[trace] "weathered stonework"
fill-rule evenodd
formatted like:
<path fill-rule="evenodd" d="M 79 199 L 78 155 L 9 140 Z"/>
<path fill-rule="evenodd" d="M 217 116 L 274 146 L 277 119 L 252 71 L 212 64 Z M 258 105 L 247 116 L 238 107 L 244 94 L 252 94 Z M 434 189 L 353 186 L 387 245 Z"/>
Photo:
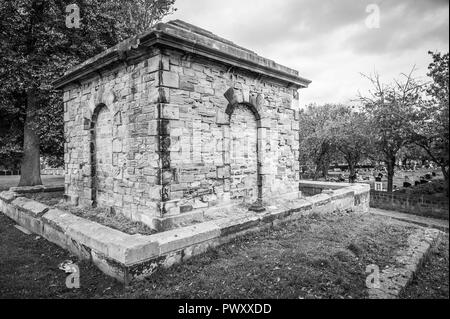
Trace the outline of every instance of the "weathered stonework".
<path fill-rule="evenodd" d="M 298 72 L 261 57 L 211 33 L 180 21 L 173 21 L 166 24 L 160 24 L 138 38 L 126 41 L 87 61 L 69 72 L 54 85 L 64 90 L 66 194 L 73 203 L 111 207 L 132 219 L 141 221 L 152 226 L 152 218 L 174 216 L 200 209 L 238 201 L 252 202 L 299 190 L 299 142 L 298 89 L 307 87 L 310 81 L 299 77 Z"/>

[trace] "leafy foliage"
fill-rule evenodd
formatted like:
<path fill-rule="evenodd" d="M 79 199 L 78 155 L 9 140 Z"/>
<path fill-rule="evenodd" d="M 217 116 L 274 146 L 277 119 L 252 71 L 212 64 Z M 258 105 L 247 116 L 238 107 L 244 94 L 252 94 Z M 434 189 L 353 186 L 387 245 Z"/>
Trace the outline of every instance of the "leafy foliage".
<path fill-rule="evenodd" d="M 324 128 L 331 120 L 333 105 L 327 104 L 322 106 L 314 105 L 309 105 L 304 111 L 300 113 L 300 161 L 306 166 L 315 166 L 315 174 L 317 178 L 320 171 L 322 175 L 326 176 L 329 167 L 332 160 L 336 158 L 336 148 L 332 143 L 330 137 Z"/>
<path fill-rule="evenodd" d="M 411 160 L 418 161 L 423 164 L 425 162 L 430 160 L 430 158 L 428 154 L 427 154 L 425 150 L 416 144 L 409 144 L 409 145 L 402 147 L 399 151 L 397 155 L 398 158 L 401 159 L 402 163 L 403 166 L 408 165 L 408 164 Z"/>
<path fill-rule="evenodd" d="M 66 28 L 66 6 L 74 2 L 69 0 L 0 0 L 0 93 L 2 97 L 0 101 L 0 162 L 16 162 L 22 151 L 23 135 L 27 104 L 27 96 L 32 91 L 37 105 L 36 112 L 32 112 L 33 122 L 28 124 L 32 130 L 37 131 L 41 142 L 41 151 L 44 156 L 51 156 L 55 165 L 62 163 L 63 147 L 63 109 L 60 95 L 52 90 L 51 83 L 72 67 L 129 37 L 134 36 L 153 25 L 163 17 L 173 11 L 174 0 L 107 1 L 93 0 L 82 0 L 77 2 L 80 8 L 81 22 L 80 28 Z"/>
<path fill-rule="evenodd" d="M 332 119 L 324 129 L 331 138 L 332 143 L 345 159 L 349 167 L 350 172 L 349 179 L 350 183 L 356 181 L 356 174 L 355 169 L 357 164 L 370 155 L 373 151 L 372 143 L 373 135 L 366 114 L 362 112 L 355 111 L 351 107 L 339 105 L 332 110 L 333 114 Z"/>
<path fill-rule="evenodd" d="M 429 75 L 433 81 L 427 86 L 427 93 L 430 98 L 421 108 L 416 109 L 415 113 L 416 117 L 416 124 L 411 134 L 413 136 L 415 143 L 424 149 L 434 163 L 440 166 L 444 174 L 445 179 L 448 183 L 449 169 L 449 53 L 443 54 L 429 52 L 433 58 L 433 62 L 429 66 Z"/>
<path fill-rule="evenodd" d="M 357 164 L 370 154 L 372 150 L 372 137 L 369 123 L 365 114 L 361 112 L 356 111 L 351 107 L 343 105 L 337 105 L 327 104 L 322 106 L 310 105 L 305 111 L 301 113 L 300 120 L 302 129 L 300 133 L 300 144 L 301 162 L 314 164 L 316 168 L 316 177 L 320 170 L 324 176 L 331 162 L 339 162 L 343 159 L 348 163 L 350 170 L 350 181 L 353 182 L 355 178 L 355 169 Z"/>

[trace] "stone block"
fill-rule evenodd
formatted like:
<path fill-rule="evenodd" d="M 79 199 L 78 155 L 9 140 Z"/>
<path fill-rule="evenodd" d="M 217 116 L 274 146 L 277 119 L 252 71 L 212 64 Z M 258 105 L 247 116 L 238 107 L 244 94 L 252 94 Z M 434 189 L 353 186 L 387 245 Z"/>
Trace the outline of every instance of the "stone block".
<path fill-rule="evenodd" d="M 161 107 L 161 118 L 164 119 L 174 120 L 178 120 L 180 116 L 179 106 L 178 105 L 166 104 L 162 104 Z"/>
<path fill-rule="evenodd" d="M 220 234 L 220 230 L 214 223 L 210 222 L 205 222 L 205 223 L 165 232 L 164 233 L 156 234 L 152 236 L 159 244 L 160 254 L 165 254 L 179 250 L 190 246 L 194 244 L 199 243 L 218 237 Z"/>
<path fill-rule="evenodd" d="M 0 192 L 0 200 L 2 200 L 6 202 L 6 203 L 10 203 L 11 202 L 18 197 L 18 194 L 14 192 L 10 191 L 2 191 L 4 192 Z"/>
<path fill-rule="evenodd" d="M 179 76 L 177 73 L 164 71 L 162 72 L 161 81 L 163 81 L 159 84 L 162 86 L 172 88 L 179 88 L 180 85 L 179 80 Z"/>
<path fill-rule="evenodd" d="M 43 204 L 33 200 L 23 197 L 19 197 L 14 200 L 10 203 L 15 206 L 20 210 L 26 212 L 30 214 L 34 217 L 39 217 L 49 210 L 49 207 Z"/>

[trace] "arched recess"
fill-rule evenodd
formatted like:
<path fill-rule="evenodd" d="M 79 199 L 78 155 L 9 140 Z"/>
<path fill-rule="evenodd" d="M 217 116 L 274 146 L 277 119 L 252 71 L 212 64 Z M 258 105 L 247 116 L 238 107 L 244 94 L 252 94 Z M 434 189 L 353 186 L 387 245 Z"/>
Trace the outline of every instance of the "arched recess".
<path fill-rule="evenodd" d="M 113 133 L 112 117 L 111 113 L 105 104 L 98 104 L 94 110 L 91 122 L 91 142 L 90 146 L 91 162 L 91 198 L 93 206 L 108 206 L 108 204 L 111 200 L 113 183 L 112 182 L 112 131 Z"/>
<path fill-rule="evenodd" d="M 231 199 L 244 199 L 254 202 L 260 203 L 262 191 L 261 162 L 259 149 L 259 129 L 261 126 L 260 116 L 255 107 L 251 104 L 246 102 L 229 104 L 226 111 L 229 117 L 230 144 L 228 148 L 230 153 L 229 157 L 230 161 L 230 195 Z"/>

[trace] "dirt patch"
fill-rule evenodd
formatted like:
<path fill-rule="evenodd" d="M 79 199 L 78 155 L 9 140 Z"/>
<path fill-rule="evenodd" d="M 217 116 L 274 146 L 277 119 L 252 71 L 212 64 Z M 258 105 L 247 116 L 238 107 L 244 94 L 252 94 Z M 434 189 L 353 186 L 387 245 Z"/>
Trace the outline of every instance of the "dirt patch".
<path fill-rule="evenodd" d="M 136 234 L 147 235 L 151 235 L 157 232 L 142 223 L 132 221 L 123 215 L 119 213 L 115 213 L 109 209 L 105 208 L 91 208 L 75 207 L 65 203 L 61 203 L 55 206 L 56 208 L 67 211 L 74 215 L 96 222 L 103 225 L 120 231 L 131 235 Z"/>
<path fill-rule="evenodd" d="M 54 207 L 60 203 L 64 200 L 64 192 L 50 192 L 46 193 L 45 192 L 41 192 L 37 193 L 27 193 L 19 195 L 39 202 L 50 207 Z"/>
<path fill-rule="evenodd" d="M 121 214 L 115 213 L 111 210 L 106 208 L 92 208 L 76 207 L 64 202 L 64 192 L 54 192 L 52 193 L 35 193 L 25 194 L 21 195 L 42 203 L 48 206 L 66 211 L 72 214 L 98 223 L 103 225 L 123 232 L 131 235 L 135 234 L 150 235 L 156 232 L 144 224 L 139 222 L 132 221 L 123 215 Z"/>

